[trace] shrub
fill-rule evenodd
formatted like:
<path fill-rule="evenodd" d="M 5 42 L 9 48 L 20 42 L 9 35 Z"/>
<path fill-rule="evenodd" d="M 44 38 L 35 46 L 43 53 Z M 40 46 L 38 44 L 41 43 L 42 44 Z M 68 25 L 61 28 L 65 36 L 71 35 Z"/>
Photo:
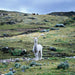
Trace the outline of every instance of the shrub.
<path fill-rule="evenodd" d="M 21 67 L 22 68 L 20 69 L 26 71 L 24 70 L 29 69 L 29 66 L 24 65 Z"/>
<path fill-rule="evenodd" d="M 0 64 L 0 68 L 3 68 L 2 64 L 1 66 Z"/>
<path fill-rule="evenodd" d="M 36 62 L 34 61 L 33 60 L 30 64 L 30 66 L 36 65 Z"/>
<path fill-rule="evenodd" d="M 41 66 L 41 64 L 37 63 L 34 61 L 33 60 L 30 64 L 30 66 L 35 66 L 33 65 L 37 66 Z"/>
<path fill-rule="evenodd" d="M 64 62 L 60 63 L 57 67 L 57 69 L 64 69 L 64 70 L 69 68 L 69 66 L 68 62 Z"/>
<path fill-rule="evenodd" d="M 9 72 L 4 75 L 14 75 L 12 71 Z"/>
<path fill-rule="evenodd" d="M 75 17 L 69 17 L 71 18 L 66 20 L 62 23 L 65 25 L 68 25 L 74 23 L 75 23 Z"/>
<path fill-rule="evenodd" d="M 38 63 L 37 62 L 35 66 L 40 66 L 42 65 Z"/>
<path fill-rule="evenodd" d="M 18 63 L 15 63 L 15 67 L 18 68 L 22 65 Z"/>
<path fill-rule="evenodd" d="M 12 49 L 10 53 L 14 56 L 18 56 L 21 55 L 22 50 L 15 49 L 15 50 L 12 51 Z"/>

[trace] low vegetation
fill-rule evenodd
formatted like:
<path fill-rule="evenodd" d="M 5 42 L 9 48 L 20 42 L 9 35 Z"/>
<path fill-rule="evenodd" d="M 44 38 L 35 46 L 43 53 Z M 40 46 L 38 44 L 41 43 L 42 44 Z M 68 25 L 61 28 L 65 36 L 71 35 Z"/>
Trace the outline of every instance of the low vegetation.
<path fill-rule="evenodd" d="M 74 75 L 75 73 L 75 69 L 74 71 L 75 67 L 75 63 L 74 65 L 75 61 L 74 62 L 75 59 L 71 58 L 73 59 L 67 58 L 60 58 L 59 60 L 59 57 L 56 61 L 56 59 L 48 60 L 49 59 L 39 61 L 35 63 L 39 63 L 42 65 L 40 66 L 41 65 L 37 66 L 29 67 L 29 66 L 32 61 L 28 61 L 30 62 L 26 61 L 22 62 L 20 61 L 16 63 L 17 62 L 10 62 L 7 67 L 2 67 L 0 68 L 0 72 L 3 74 L 9 73 L 10 71 L 9 72 L 10 68 L 13 68 L 13 70 L 17 71 L 13 74 L 15 75 L 19 75 L 17 74 L 22 75 L 26 75 L 24 74 L 29 75 L 34 75 L 32 74 L 37 75 L 61 75 L 59 74 L 64 75 Z M 57 67 L 60 63 L 61 62 L 65 62 L 67 60 L 69 64 L 69 68 L 67 69 L 57 69 Z M 15 65 L 15 64 L 20 65 L 20 66 L 16 68 Z M 4 66 L 5 65 L 0 63 L 0 65 Z M 52 56 L 51 58 L 53 58 Z"/>

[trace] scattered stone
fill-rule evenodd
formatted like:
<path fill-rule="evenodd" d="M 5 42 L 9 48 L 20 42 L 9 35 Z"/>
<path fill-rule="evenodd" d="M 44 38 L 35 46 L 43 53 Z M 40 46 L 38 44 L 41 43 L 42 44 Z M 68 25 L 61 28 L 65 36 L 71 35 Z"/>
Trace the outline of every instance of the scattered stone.
<path fill-rule="evenodd" d="M 11 71 L 14 73 L 16 73 L 16 70 Z"/>
<path fill-rule="evenodd" d="M 2 64 L 8 66 L 8 62 L 5 61 L 7 60 L 3 60 Z"/>
<path fill-rule="evenodd" d="M 55 27 L 65 27 L 65 25 L 63 24 L 56 24 Z"/>
<path fill-rule="evenodd" d="M 45 65 L 46 65 L 46 63 L 42 64 Z"/>
<path fill-rule="evenodd" d="M 48 20 L 44 19 L 43 21 L 46 22 L 50 22 Z"/>
<path fill-rule="evenodd" d="M 52 47 L 50 47 L 49 50 L 54 51 L 56 51 L 56 48 Z"/>
<path fill-rule="evenodd" d="M 13 21 L 9 21 L 7 22 L 5 23 L 7 24 L 11 24 L 9 25 L 15 24 L 17 23 Z"/>
<path fill-rule="evenodd" d="M 8 37 L 10 35 L 5 33 L 4 32 L 3 37 Z"/>
<path fill-rule="evenodd" d="M 7 52 L 11 49 L 8 47 L 3 47 L 1 50 L 2 52 L 7 53 L 9 53 Z"/>
<path fill-rule="evenodd" d="M 28 19 L 32 19 L 33 20 L 37 18 L 32 17 L 28 17 Z"/>
<path fill-rule="evenodd" d="M 6 71 L 6 69 L 3 70 Z"/>
<path fill-rule="evenodd" d="M 23 72 L 27 69 L 29 69 L 29 66 L 23 65 L 21 68 L 21 69 Z"/>
<path fill-rule="evenodd" d="M 21 55 L 25 55 L 24 54 L 26 55 L 27 54 L 27 50 L 25 48 L 23 51 L 22 49 Z"/>
<path fill-rule="evenodd" d="M 42 67 L 38 68 L 41 69 L 42 69 Z"/>
<path fill-rule="evenodd" d="M 22 72 L 25 72 L 25 70 L 22 70 Z"/>
<path fill-rule="evenodd" d="M 47 64 L 49 65 L 49 61 Z"/>
<path fill-rule="evenodd" d="M 70 51 L 73 53 L 75 53 L 75 50 Z"/>
<path fill-rule="evenodd" d="M 41 36 L 44 36 L 46 34 L 41 34 Z"/>
<path fill-rule="evenodd" d="M 53 62 L 50 64 L 55 64 Z"/>
<path fill-rule="evenodd" d="M 39 25 L 46 25 L 46 23 L 35 22 L 37 23 L 34 24 Z M 44 27 L 39 27 L 42 28 L 46 28 Z"/>
<path fill-rule="evenodd" d="M 46 37 L 43 37 L 43 39 L 46 39 Z"/>
<path fill-rule="evenodd" d="M 49 32 L 51 30 L 49 29 L 44 29 L 39 32 Z"/>
<path fill-rule="evenodd" d="M 59 30 L 59 28 L 50 28 L 50 30 Z"/>
<path fill-rule="evenodd" d="M 26 14 L 25 12 L 24 16 L 28 16 L 27 12 Z"/>
<path fill-rule="evenodd" d="M 13 17 L 8 16 L 6 17 L 3 18 L 5 19 L 9 19 Z"/>
<path fill-rule="evenodd" d="M 34 13 L 32 13 L 32 15 L 37 15 Z"/>
<path fill-rule="evenodd" d="M 36 65 L 36 62 L 34 61 L 33 60 L 30 64 L 30 66 Z"/>
<path fill-rule="evenodd" d="M 9 68 L 9 71 L 13 71 L 13 68 Z"/>
<path fill-rule="evenodd" d="M 6 64 L 6 60 L 4 60 L 3 59 L 2 64 Z"/>
<path fill-rule="evenodd" d="M 48 59 L 48 57 L 44 57 L 44 59 Z"/>
<path fill-rule="evenodd" d="M 16 57 L 15 62 L 19 62 L 20 60 L 21 59 L 17 58 Z"/>
<path fill-rule="evenodd" d="M 72 57 L 65 57 L 68 58 L 74 58 L 75 60 L 75 56 L 70 56 Z"/>

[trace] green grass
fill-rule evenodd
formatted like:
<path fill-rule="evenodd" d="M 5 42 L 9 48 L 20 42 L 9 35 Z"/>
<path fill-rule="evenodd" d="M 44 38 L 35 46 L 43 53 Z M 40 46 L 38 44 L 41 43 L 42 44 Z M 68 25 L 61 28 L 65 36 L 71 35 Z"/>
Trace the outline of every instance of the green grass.
<path fill-rule="evenodd" d="M 29 14 L 28 16 L 24 16 L 24 15 L 22 12 L 21 14 L 17 12 L 18 13 L 14 12 L 6 12 L 10 14 L 9 16 L 10 17 L 12 18 L 6 19 L 3 18 L 7 17 L 8 17 L 8 16 L 6 16 L 0 17 L 0 23 L 3 22 L 7 22 L 11 20 L 17 20 L 16 24 L 9 25 L 9 24 L 0 25 L 0 36 L 1 36 L 5 33 L 11 35 L 9 36 L 14 35 L 11 37 L 0 37 L 0 50 L 1 50 L 2 47 L 7 47 L 5 46 L 16 48 L 17 50 L 20 49 L 25 49 L 33 56 L 30 56 L 30 58 L 34 57 L 34 55 L 31 51 L 33 48 L 34 43 L 34 39 L 32 38 L 36 37 L 40 37 L 39 38 L 38 42 L 43 46 L 46 46 L 43 49 L 43 51 L 48 51 L 49 46 L 50 47 L 55 47 L 57 50 L 55 52 L 53 51 L 49 51 L 53 53 L 65 53 L 71 56 L 75 56 L 75 53 L 71 52 L 75 50 L 75 22 L 73 17 L 60 16 L 44 15 L 33 15 Z M 0 72 L 2 72 L 4 74 L 9 72 L 9 68 L 13 67 L 16 71 L 17 72 L 13 75 L 34 75 L 32 74 L 37 75 L 75 75 L 75 59 L 64 58 L 60 57 L 48 57 L 48 59 L 46 60 L 37 61 L 37 63 L 43 64 L 42 65 L 40 70 L 40 66 L 38 66 L 32 67 L 28 69 L 24 72 L 21 71 L 21 68 L 16 69 L 14 66 L 15 62 L 11 62 L 8 66 L 4 66 L 1 62 L 0 65 Z M 26 31 L 23 29 L 37 28 L 44 27 L 48 27 L 48 29 L 51 28 L 57 28 L 55 27 L 54 26 L 59 23 L 67 23 L 64 28 L 59 27 L 58 26 L 59 30 L 50 30 L 49 32 L 45 32 L 42 34 L 46 34 L 43 36 L 41 36 L 42 33 L 38 32 L 29 34 L 19 35 L 17 35 Z M 61 69 L 59 70 L 56 69 L 58 64 L 60 64 L 60 62 L 65 62 L 63 61 L 68 60 L 69 64 L 70 64 L 70 68 L 66 70 Z M 13 58 L 17 58 L 17 57 L 19 58 L 24 56 L 11 56 L 11 54 L 9 53 L 4 53 L 0 51 L 0 58 L 1 59 Z M 25 65 L 29 66 L 29 65 L 31 61 L 27 62 L 26 61 L 24 62 L 20 61 L 19 63 L 23 65 Z M 33 19 L 29 19 L 29 17 L 33 17 L 37 19 L 31 20 Z M 48 22 L 45 22 L 44 19 L 48 20 Z M 45 39 L 42 37 L 46 37 Z M 6 69 L 6 71 L 3 70 Z M 18 36 L 13 36 L 16 35 Z M 47 56 L 47 53 L 46 54 Z"/>
<path fill-rule="evenodd" d="M 41 34 L 43 33 L 38 32 L 29 34 L 21 35 L 10 37 L 0 38 L 0 45 L 3 47 L 8 46 L 9 47 L 13 47 L 17 49 L 27 49 L 25 50 L 30 51 L 34 48 L 33 47 L 34 42 L 33 37 L 37 37 L 40 36 L 39 39 L 39 43 L 43 45 L 43 46 L 47 46 L 50 47 L 51 46 L 56 48 L 58 50 L 55 52 L 66 53 L 70 55 L 75 55 L 75 53 L 72 53 L 72 49 L 73 51 L 75 48 L 74 44 L 75 46 L 75 38 L 73 37 L 74 35 L 74 30 L 75 32 L 74 27 L 70 27 L 68 26 L 65 28 L 60 28 L 60 30 L 45 32 L 44 33 L 46 38 L 44 40 L 42 35 L 41 37 Z M 42 48 L 45 50 L 48 50 L 44 48 Z M 7 57 L 8 56 L 4 57 L 7 58 Z"/>

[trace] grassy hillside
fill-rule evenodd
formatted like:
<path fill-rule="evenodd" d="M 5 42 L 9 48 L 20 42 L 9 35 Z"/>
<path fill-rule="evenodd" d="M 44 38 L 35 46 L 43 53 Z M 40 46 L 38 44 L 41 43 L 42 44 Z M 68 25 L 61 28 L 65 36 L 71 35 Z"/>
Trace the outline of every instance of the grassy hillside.
<path fill-rule="evenodd" d="M 20 49 L 24 49 L 24 48 L 28 50 L 26 51 L 30 51 L 32 50 L 34 41 L 33 42 L 33 37 L 38 37 L 39 35 L 39 43 L 43 45 L 44 46 L 43 51 L 43 53 L 45 49 L 47 51 L 49 47 L 54 47 L 58 50 L 55 52 L 51 51 L 50 53 L 67 53 L 65 54 L 72 56 L 70 55 L 75 55 L 75 53 L 73 52 L 75 48 L 75 37 L 74 33 L 75 31 L 75 27 L 74 29 L 75 25 L 74 16 L 70 17 L 63 16 L 59 16 L 45 15 L 36 15 L 24 13 L 14 12 L 3 12 L 5 11 L 1 12 L 0 13 L 7 13 L 7 15 L 4 15 L 0 17 L 0 36 L 3 36 L 3 34 L 7 34 L 12 37 L 0 37 L 0 47 L 3 48 L 1 47 L 6 47 L 6 46 L 15 48 Z M 65 27 L 57 27 L 60 29 L 56 30 L 51 30 L 48 32 L 43 32 L 44 36 L 41 36 L 41 34 L 43 33 L 39 32 L 42 28 L 45 29 L 56 28 L 55 25 L 58 24 L 61 23 L 65 24 Z M 33 30 L 34 29 L 38 29 L 38 32 L 29 34 L 17 35 L 23 33 L 27 30 L 25 29 L 29 30 L 29 29 Z M 10 58 L 8 57 L 12 55 L 7 54 L 9 53 L 5 54 L 3 54 L 7 57 L 3 57 L 2 51 L 0 54 L 1 54 L 1 58 Z M 15 23 L 15 24 L 12 23 L 8 24 L 8 22 L 12 22 L 11 21 Z M 45 36 L 45 40 L 44 38 Z M 15 35 L 17 36 L 14 36 Z M 50 57 L 50 54 L 49 55 Z"/>
<path fill-rule="evenodd" d="M 26 49 L 28 53 L 28 57 L 32 58 L 34 55 L 32 51 L 34 43 L 34 37 L 39 37 L 38 43 L 40 43 L 43 47 L 43 57 L 45 57 L 45 59 L 40 61 L 37 61 L 37 63 L 41 63 L 43 65 L 41 66 L 37 66 L 31 67 L 24 72 L 21 71 L 21 67 L 19 68 L 15 68 L 14 66 L 15 62 L 11 62 L 7 65 L 9 66 L 3 65 L 4 64 L 0 63 L 0 73 L 4 74 L 9 72 L 9 68 L 14 68 L 15 71 L 16 69 L 16 73 L 14 75 L 46 75 L 75 75 L 75 59 L 66 58 L 62 58 L 62 57 L 69 56 L 75 56 L 75 16 L 71 16 L 69 17 L 65 16 L 61 16 L 45 15 L 38 15 L 17 12 L 0 11 L 0 55 L 0 59 L 16 58 L 25 57 L 23 56 L 13 56 L 9 53 L 3 53 L 1 50 L 3 47 L 7 47 L 16 48 L 17 50 L 21 49 Z M 62 69 L 57 70 L 57 65 L 61 63 L 59 62 L 63 62 L 65 61 L 68 60 L 69 64 L 70 64 L 69 69 L 64 70 Z M 22 65 L 29 65 L 31 61 L 22 61 L 22 58 L 19 63 L 20 63 L 22 67 Z M 66 26 L 64 27 L 55 27 L 56 24 L 59 24 L 62 23 Z M 51 47 L 57 48 L 56 49 L 56 51 L 52 51 L 48 49 Z M 44 29 L 49 30 L 49 32 L 39 32 Z M 3 35 L 8 35 L 7 37 Z M 28 32 L 29 34 L 26 33 Z M 34 32 L 36 33 L 31 33 Z M 48 56 L 48 60 L 47 58 Z"/>

